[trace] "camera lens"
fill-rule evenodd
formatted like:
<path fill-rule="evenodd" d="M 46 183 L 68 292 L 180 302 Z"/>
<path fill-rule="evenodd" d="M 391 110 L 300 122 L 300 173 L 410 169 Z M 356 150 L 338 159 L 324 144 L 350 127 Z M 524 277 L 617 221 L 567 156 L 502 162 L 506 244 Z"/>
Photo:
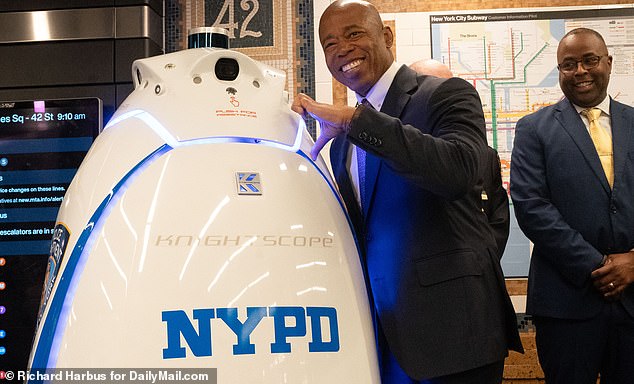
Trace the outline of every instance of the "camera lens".
<path fill-rule="evenodd" d="M 215 69 L 215 75 L 219 80 L 232 81 L 236 79 L 239 73 L 239 67 L 238 63 L 235 59 L 227 58 L 221 58 L 216 62 Z"/>

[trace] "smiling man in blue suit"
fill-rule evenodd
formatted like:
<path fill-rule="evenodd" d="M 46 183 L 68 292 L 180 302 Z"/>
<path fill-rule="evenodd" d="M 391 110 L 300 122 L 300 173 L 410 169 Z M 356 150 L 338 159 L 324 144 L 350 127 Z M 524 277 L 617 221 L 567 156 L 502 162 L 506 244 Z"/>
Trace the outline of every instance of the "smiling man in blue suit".
<path fill-rule="evenodd" d="M 557 53 L 560 86 L 565 96 L 560 102 L 522 118 L 517 124 L 511 166 L 511 194 L 520 227 L 534 244 L 529 275 L 527 310 L 535 319 L 538 356 L 548 383 L 595 384 L 600 373 L 602 384 L 631 384 L 634 380 L 634 207 L 634 109 L 613 100 L 606 94 L 613 63 L 603 38 L 594 30 L 579 28 L 567 33 L 560 42 Z"/>
<path fill-rule="evenodd" d="M 481 207 L 480 163 L 486 147 L 485 124 L 481 103 L 475 88 L 460 78 L 445 79 L 420 75 L 406 66 L 396 64 L 392 55 L 393 35 L 391 29 L 383 24 L 376 8 L 363 0 L 339 0 L 331 3 L 320 18 L 319 35 L 328 67 L 334 78 L 356 92 L 359 107 L 337 106 L 320 103 L 301 93 L 294 101 L 293 110 L 316 117 L 320 124 L 321 132 L 312 151 L 313 158 L 332 138 L 331 157 L 333 172 L 357 234 L 377 317 L 377 330 L 382 384 L 427 382 L 442 384 L 492 384 L 501 382 L 504 361 L 508 348 L 521 349 L 515 314 L 505 287 L 494 238 Z"/>

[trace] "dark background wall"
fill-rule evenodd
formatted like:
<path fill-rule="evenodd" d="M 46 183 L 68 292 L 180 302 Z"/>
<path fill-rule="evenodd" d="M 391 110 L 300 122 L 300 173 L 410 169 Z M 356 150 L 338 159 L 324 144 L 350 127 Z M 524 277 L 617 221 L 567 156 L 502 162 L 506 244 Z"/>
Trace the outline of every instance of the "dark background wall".
<path fill-rule="evenodd" d="M 104 122 L 113 113 L 116 107 L 133 89 L 130 71 L 131 64 L 135 59 L 163 53 L 163 3 L 159 0 L 93 0 L 89 2 L 76 0 L 53 0 L 49 1 L 27 0 L 23 1 L 4 1 L 0 3 L 0 101 L 85 97 L 98 97 L 102 99 L 104 108 Z"/>
<path fill-rule="evenodd" d="M 59 99 L 101 98 L 103 109 L 103 121 L 107 122 L 117 107 L 133 89 L 131 67 L 133 60 L 163 53 L 163 2 L 159 0 L 14 0 L 0 2 L 0 108 L 18 101 Z M 48 258 L 47 249 L 37 252 L 22 252 L 24 242 L 6 240 L 0 238 L 0 316 L 0 371 L 26 369 L 34 332 Z M 0 153 L 0 186 L 8 187 L 8 180 L 51 161 L 54 154 L 43 154 L 40 149 L 20 149 L 34 154 L 17 154 L 15 147 L 27 141 L 12 134 L 9 124 L 3 124 L 0 134 L 6 153 Z M 33 225 L 28 222 L 13 223 L 11 219 L 16 206 L 0 203 L 0 227 Z M 58 168 L 76 168 L 81 160 L 69 167 L 66 160 L 73 153 L 64 152 L 61 163 L 51 165 Z M 56 215 L 52 215 L 50 223 L 37 223 L 46 228 L 53 228 Z M 50 180 L 30 180 L 34 185 L 46 184 Z M 15 172 L 19 159 L 26 159 L 24 166 Z"/>

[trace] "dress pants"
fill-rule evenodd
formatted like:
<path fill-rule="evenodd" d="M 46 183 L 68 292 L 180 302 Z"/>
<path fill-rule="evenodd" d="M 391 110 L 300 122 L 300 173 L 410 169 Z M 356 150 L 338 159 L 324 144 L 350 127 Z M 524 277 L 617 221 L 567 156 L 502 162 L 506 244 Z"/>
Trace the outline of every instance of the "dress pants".
<path fill-rule="evenodd" d="M 544 317 L 535 317 L 537 353 L 548 384 L 595 384 L 600 374 L 600 384 L 634 384 L 634 318 L 630 316 L 619 302 L 606 303 L 598 316 L 588 319 L 579 320 L 559 319 Z"/>
<path fill-rule="evenodd" d="M 497 384 L 502 383 L 502 379 L 504 366 L 504 360 L 473 369 L 445 376 L 420 381 L 412 379 L 402 370 L 388 346 L 380 326 L 377 327 L 378 334 L 379 360 L 382 384 Z"/>

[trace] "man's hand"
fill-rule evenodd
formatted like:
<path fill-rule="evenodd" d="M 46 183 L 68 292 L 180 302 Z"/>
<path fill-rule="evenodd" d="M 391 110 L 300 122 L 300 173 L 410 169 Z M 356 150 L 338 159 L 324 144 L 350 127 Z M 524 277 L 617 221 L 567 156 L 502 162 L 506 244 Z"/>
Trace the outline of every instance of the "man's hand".
<path fill-rule="evenodd" d="M 319 121 L 321 131 L 310 153 L 312 159 L 315 161 L 319 153 L 328 142 L 340 134 L 345 134 L 349 130 L 349 126 L 356 108 L 345 106 L 336 106 L 317 102 L 305 94 L 301 93 L 296 96 L 291 109 L 304 117 L 309 115 Z"/>
<path fill-rule="evenodd" d="M 592 272 L 591 276 L 594 281 L 594 286 L 603 294 L 606 299 L 617 299 L 622 293 L 634 280 L 634 250 L 626 253 L 612 254 L 607 256 L 605 264 L 601 267 Z"/>

